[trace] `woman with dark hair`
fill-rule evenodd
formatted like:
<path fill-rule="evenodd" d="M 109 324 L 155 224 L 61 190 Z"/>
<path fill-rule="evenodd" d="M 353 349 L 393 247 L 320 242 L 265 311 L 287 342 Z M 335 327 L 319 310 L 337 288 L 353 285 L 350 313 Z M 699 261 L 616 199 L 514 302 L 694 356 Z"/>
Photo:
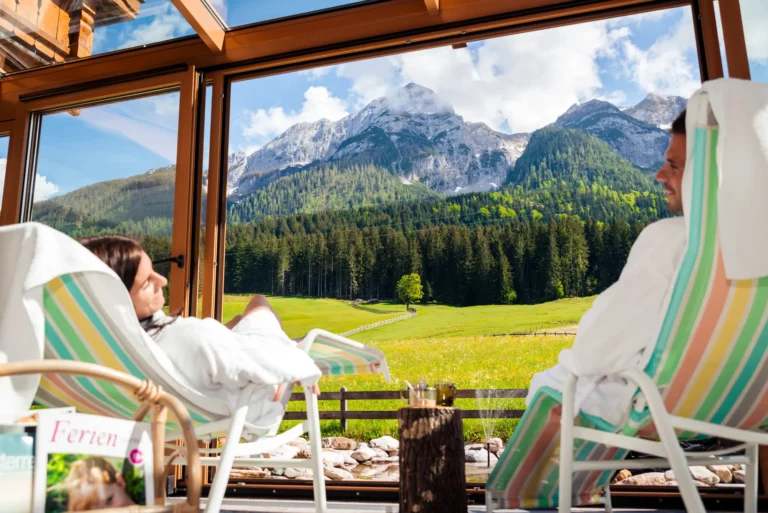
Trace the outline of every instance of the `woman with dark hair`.
<path fill-rule="evenodd" d="M 264 296 L 254 296 L 242 313 L 226 324 L 210 319 L 166 315 L 162 309 L 165 303 L 163 290 L 168 280 L 154 270 L 150 258 L 137 241 L 124 236 L 110 235 L 86 238 L 78 240 L 116 273 L 128 291 L 137 317 L 145 330 L 195 388 L 234 404 L 239 390 L 253 379 L 253 375 L 266 376 L 269 384 L 296 381 L 318 393 L 317 380 L 320 376 L 320 371 L 309 356 L 296 345 L 283 331 L 281 321 Z M 266 413 L 282 414 L 282 409 L 263 407 L 261 412 L 253 412 L 256 418 L 263 418 Z M 290 362 L 290 371 L 270 366 L 265 355 L 272 361 Z M 267 396 L 276 401 L 280 390 L 271 387 L 269 393 L 262 391 L 260 400 Z"/>
<path fill-rule="evenodd" d="M 79 239 L 79 242 L 110 267 L 119 277 L 129 292 L 135 310 L 146 331 L 152 335 L 166 324 L 175 320 L 176 316 L 166 320 L 162 310 L 164 303 L 163 289 L 167 284 L 167 279 L 153 269 L 151 260 L 138 242 L 130 238 L 117 235 L 107 235 Z M 231 329 L 241 321 L 244 316 L 260 311 L 270 312 L 282 329 L 282 323 L 264 295 L 255 295 L 241 314 L 234 317 L 226 326 Z M 261 319 L 270 321 L 269 315 Z"/>

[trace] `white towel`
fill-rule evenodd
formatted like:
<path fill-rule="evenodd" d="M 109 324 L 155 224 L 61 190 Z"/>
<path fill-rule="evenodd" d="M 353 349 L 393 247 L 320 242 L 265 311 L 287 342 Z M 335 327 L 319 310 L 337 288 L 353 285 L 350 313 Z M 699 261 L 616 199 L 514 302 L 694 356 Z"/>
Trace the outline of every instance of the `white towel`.
<path fill-rule="evenodd" d="M 720 179 L 718 202 L 719 208 L 719 234 L 726 277 L 730 279 L 753 279 L 768 275 L 768 174 L 768 84 L 734 79 L 721 79 L 707 82 L 690 99 L 686 118 L 688 155 L 685 175 L 684 202 L 687 194 L 690 199 L 690 179 L 692 175 L 694 134 L 695 126 L 719 125 L 719 138 L 717 148 L 717 161 Z"/>

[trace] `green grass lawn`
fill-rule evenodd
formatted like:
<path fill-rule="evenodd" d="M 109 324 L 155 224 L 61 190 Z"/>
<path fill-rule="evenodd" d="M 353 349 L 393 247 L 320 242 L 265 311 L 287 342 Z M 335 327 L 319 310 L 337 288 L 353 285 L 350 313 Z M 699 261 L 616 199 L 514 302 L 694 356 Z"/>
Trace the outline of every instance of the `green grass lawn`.
<path fill-rule="evenodd" d="M 595 297 L 566 299 L 537 305 L 494 305 L 467 307 L 457 307 L 442 305 L 414 306 L 418 313 L 415 318 L 360 333 L 355 337 L 360 341 L 366 343 L 406 339 L 458 337 L 505 334 L 527 332 L 546 327 L 575 325 L 590 306 Z M 383 303 L 376 308 L 389 309 L 402 305 Z"/>
<path fill-rule="evenodd" d="M 399 305 L 403 312 L 391 314 L 383 313 L 379 314 L 353 308 L 350 302 L 330 299 L 287 297 L 269 297 L 270 304 L 281 317 L 285 331 L 292 338 L 303 336 L 313 328 L 321 328 L 336 333 L 346 332 L 363 325 L 375 323 L 390 318 L 405 314 L 405 306 Z M 227 322 L 242 312 L 252 295 L 224 295 L 223 322 Z"/>
<path fill-rule="evenodd" d="M 326 377 L 321 380 L 321 390 L 337 391 L 344 385 L 349 391 L 398 390 L 405 388 L 404 380 L 414 383 L 424 378 L 431 384 L 440 381 L 451 381 L 460 389 L 511 388 L 527 388 L 533 375 L 556 364 L 559 351 L 572 345 L 573 337 L 556 337 L 536 336 L 514 337 L 471 336 L 444 338 L 423 338 L 415 340 L 398 340 L 371 344 L 385 352 L 393 381 L 387 384 L 381 375 Z M 370 439 L 386 434 L 397 436 L 397 421 L 349 420 L 346 435 L 358 439 Z M 457 401 L 457 406 L 467 409 L 524 409 L 525 405 L 522 399 L 479 401 L 466 399 Z M 349 410 L 395 410 L 405 405 L 403 401 L 349 401 Z M 464 424 L 466 440 L 482 441 L 485 437 L 480 420 L 465 420 Z M 493 435 L 507 440 L 518 420 L 500 420 L 494 423 Z M 326 421 L 322 427 L 324 436 L 342 435 L 338 421 Z M 322 401 L 321 409 L 339 410 L 338 401 Z M 303 410 L 303 403 L 291 403 L 290 410 L 295 411 Z M 285 422 L 284 429 L 293 425 Z"/>
<path fill-rule="evenodd" d="M 438 381 L 452 381 L 461 389 L 510 388 L 527 388 L 533 375 L 555 364 L 560 350 L 572 345 L 573 337 L 529 336 L 490 336 L 501 334 L 534 331 L 538 328 L 575 325 L 595 298 L 577 298 L 536 305 L 495 305 L 460 308 L 442 305 L 415 306 L 419 315 L 413 318 L 359 333 L 351 338 L 382 350 L 387 357 L 393 382 L 387 384 L 381 375 L 327 377 L 322 379 L 321 388 L 326 391 L 338 391 L 342 385 L 351 391 L 398 390 L 405 388 L 404 380 L 414 383 L 426 378 L 431 385 Z M 378 310 L 400 312 L 378 314 L 353 308 L 349 302 L 328 299 L 271 297 L 270 302 L 282 318 L 285 330 L 292 337 L 299 337 L 315 327 L 341 332 L 406 313 L 403 304 L 383 303 L 364 306 Z M 397 421 L 349 420 L 346 435 L 359 439 L 370 439 L 386 434 L 397 435 Z M 457 406 L 467 409 L 524 409 L 524 400 L 470 400 L 458 400 Z M 349 410 L 395 410 L 403 405 L 403 401 L 349 401 Z M 250 296 L 225 295 L 224 322 L 241 312 Z M 486 423 L 486 429 L 493 427 L 492 435 L 507 439 L 516 426 L 517 420 L 500 420 Z M 465 420 L 465 435 L 468 440 L 480 441 L 486 438 L 482 422 L 478 420 Z M 338 421 L 322 422 L 323 436 L 342 435 Z M 323 401 L 320 409 L 338 410 L 339 402 Z M 289 410 L 296 411 L 303 409 L 303 403 L 291 403 Z M 284 422 L 282 428 L 286 429 L 296 423 Z"/>

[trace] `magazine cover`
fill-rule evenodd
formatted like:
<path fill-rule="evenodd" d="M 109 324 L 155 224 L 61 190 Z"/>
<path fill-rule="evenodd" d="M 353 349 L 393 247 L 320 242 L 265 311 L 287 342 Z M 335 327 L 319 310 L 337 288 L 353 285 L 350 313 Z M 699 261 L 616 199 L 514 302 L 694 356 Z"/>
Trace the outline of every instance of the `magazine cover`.
<path fill-rule="evenodd" d="M 34 513 L 55 513 L 152 504 L 154 495 L 151 435 L 150 424 L 83 414 L 44 417 L 37 428 L 35 464 L 40 471 L 35 472 L 33 508 Z"/>
<path fill-rule="evenodd" d="M 34 460 L 34 443 L 39 419 L 50 415 L 71 414 L 76 410 L 70 407 L 64 408 L 34 410 L 19 414 L 15 424 L 0 425 L 0 489 L 2 493 L 2 512 L 7 513 L 28 513 L 32 510 L 33 494 Z"/>
<path fill-rule="evenodd" d="M 27 513 L 31 511 L 32 503 L 34 456 L 34 440 L 36 427 L 19 425 L 0 425 L 0 490 L 2 490 L 2 512 L 7 513 Z"/>

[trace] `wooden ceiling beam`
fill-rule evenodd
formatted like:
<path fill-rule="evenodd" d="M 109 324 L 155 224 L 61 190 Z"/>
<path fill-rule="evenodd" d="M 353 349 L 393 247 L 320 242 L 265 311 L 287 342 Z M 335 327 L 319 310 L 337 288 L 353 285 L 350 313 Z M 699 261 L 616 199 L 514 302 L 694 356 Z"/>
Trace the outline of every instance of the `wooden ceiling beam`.
<path fill-rule="evenodd" d="M 425 3 L 428 11 L 430 15 L 438 15 L 440 12 L 440 0 L 424 0 Z"/>
<path fill-rule="evenodd" d="M 193 28 L 209 49 L 215 53 L 219 53 L 223 51 L 226 31 L 224 22 L 213 12 L 206 5 L 204 0 L 171 0 L 171 2 Z"/>

